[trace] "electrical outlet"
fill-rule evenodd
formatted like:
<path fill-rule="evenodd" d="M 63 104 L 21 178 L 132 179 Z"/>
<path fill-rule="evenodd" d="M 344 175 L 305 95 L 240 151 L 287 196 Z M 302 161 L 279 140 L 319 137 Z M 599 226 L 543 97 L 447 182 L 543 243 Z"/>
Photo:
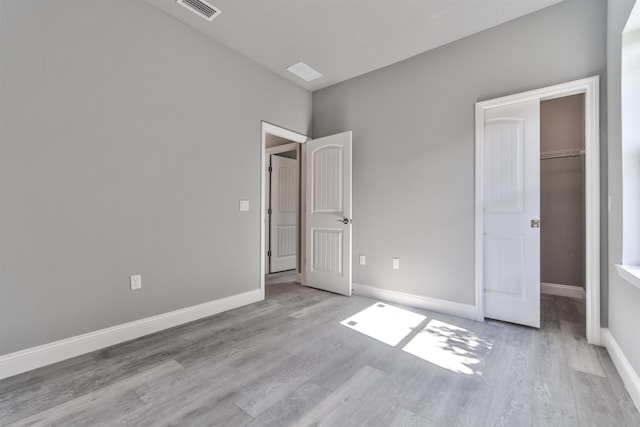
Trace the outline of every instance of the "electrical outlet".
<path fill-rule="evenodd" d="M 141 275 L 137 274 L 139 275 L 136 275 L 130 276 L 130 284 L 131 290 L 136 290 L 141 288 L 142 286 L 141 279 Z"/>
<path fill-rule="evenodd" d="M 366 264 L 366 260 L 365 255 L 361 254 L 360 256 L 359 254 L 359 263 L 360 265 L 364 265 Z"/>
<path fill-rule="evenodd" d="M 400 261 L 398 257 L 394 257 L 392 260 L 392 263 L 393 269 L 399 269 L 400 267 Z"/>
<path fill-rule="evenodd" d="M 249 211 L 249 201 L 247 200 L 240 200 L 239 205 L 239 210 L 242 211 Z"/>

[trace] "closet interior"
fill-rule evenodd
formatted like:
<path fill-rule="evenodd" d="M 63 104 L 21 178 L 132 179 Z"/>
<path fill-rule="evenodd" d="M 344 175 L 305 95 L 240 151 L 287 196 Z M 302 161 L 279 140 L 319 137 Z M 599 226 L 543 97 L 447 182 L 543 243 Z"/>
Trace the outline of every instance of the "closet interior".
<path fill-rule="evenodd" d="M 586 268 L 585 209 L 585 104 L 584 94 L 570 96 L 541 101 L 540 107 L 541 131 L 540 137 L 541 209 L 541 288 L 544 293 L 569 296 L 584 299 Z"/>

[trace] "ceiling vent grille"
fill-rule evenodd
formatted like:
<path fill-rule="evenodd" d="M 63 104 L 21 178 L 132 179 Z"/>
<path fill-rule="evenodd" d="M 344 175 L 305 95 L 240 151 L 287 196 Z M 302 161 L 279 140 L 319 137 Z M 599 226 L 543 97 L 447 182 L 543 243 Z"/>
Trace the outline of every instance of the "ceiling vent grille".
<path fill-rule="evenodd" d="M 322 76 L 321 74 L 303 62 L 299 62 L 299 63 L 289 66 L 287 70 L 308 82 L 318 78 Z"/>
<path fill-rule="evenodd" d="M 177 0 L 177 3 L 181 5 L 209 21 L 211 21 L 219 15 L 221 14 L 221 11 L 212 5 L 207 2 L 203 0 Z"/>

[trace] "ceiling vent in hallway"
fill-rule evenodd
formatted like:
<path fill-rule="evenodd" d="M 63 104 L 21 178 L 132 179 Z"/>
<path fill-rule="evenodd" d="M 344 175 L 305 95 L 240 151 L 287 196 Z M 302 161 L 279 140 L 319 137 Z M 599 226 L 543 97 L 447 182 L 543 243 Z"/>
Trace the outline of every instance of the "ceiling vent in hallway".
<path fill-rule="evenodd" d="M 313 80 L 322 76 L 321 74 L 303 62 L 299 62 L 299 63 L 292 65 L 287 68 L 288 71 L 308 82 Z"/>
<path fill-rule="evenodd" d="M 193 12 L 209 21 L 211 21 L 219 15 L 221 14 L 221 11 L 212 5 L 207 2 L 203 0 L 177 0 L 177 3 L 183 6 Z"/>

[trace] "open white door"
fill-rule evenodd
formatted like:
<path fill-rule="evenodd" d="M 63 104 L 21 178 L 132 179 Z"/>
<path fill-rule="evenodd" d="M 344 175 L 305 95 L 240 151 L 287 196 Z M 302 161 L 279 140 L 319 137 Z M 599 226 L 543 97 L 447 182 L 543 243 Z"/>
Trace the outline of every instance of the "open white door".
<path fill-rule="evenodd" d="M 483 178 L 484 206 L 484 273 L 485 317 L 536 327 L 540 326 L 540 174 L 540 123 L 539 100 L 486 109 L 484 120 L 484 174 Z"/>
<path fill-rule="evenodd" d="M 298 160 L 276 155 L 271 155 L 271 200 L 270 239 L 271 250 L 270 259 L 270 273 L 296 269 L 297 233 L 297 219 L 299 188 Z"/>
<path fill-rule="evenodd" d="M 306 244 L 305 285 L 324 290 L 350 296 L 352 292 L 352 273 L 351 226 L 352 204 L 351 194 L 352 176 L 352 134 L 350 131 L 310 141 L 305 144 L 306 158 L 306 205 L 305 238 Z"/>

